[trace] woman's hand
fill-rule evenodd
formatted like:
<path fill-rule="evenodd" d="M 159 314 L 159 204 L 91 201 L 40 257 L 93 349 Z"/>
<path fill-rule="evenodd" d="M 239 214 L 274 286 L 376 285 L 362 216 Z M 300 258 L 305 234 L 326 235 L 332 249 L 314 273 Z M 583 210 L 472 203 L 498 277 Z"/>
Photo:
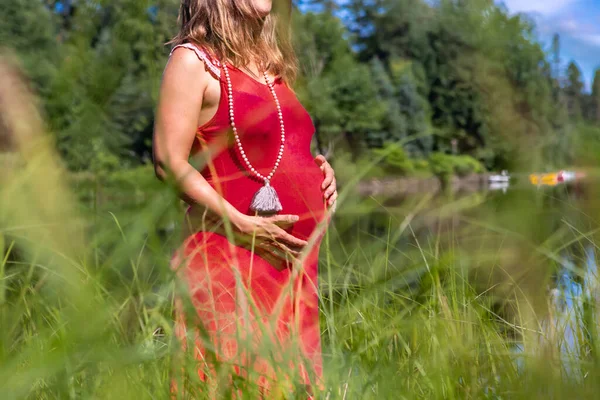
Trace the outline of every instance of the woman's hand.
<path fill-rule="evenodd" d="M 327 161 L 323 155 L 318 155 L 315 159 L 315 161 L 320 168 L 324 175 L 324 180 L 323 180 L 321 188 L 324 192 L 324 197 L 327 202 L 328 207 L 334 207 L 338 196 L 336 184 L 335 173 L 331 165 Z"/>
<path fill-rule="evenodd" d="M 276 215 L 269 217 L 249 216 L 241 213 L 231 220 L 238 232 L 247 238 L 254 238 L 256 246 L 264 250 L 266 250 L 285 259 L 289 257 L 296 258 L 299 256 L 302 250 L 308 243 L 307 241 L 300 239 L 288 233 L 283 229 L 290 227 L 300 219 L 295 215 Z"/>

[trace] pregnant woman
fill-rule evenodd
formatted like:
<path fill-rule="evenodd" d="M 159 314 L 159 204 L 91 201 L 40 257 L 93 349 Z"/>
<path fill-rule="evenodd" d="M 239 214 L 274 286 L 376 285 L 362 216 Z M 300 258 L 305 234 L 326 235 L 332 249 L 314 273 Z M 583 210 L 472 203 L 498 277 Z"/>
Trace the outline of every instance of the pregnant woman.
<path fill-rule="evenodd" d="M 174 46 L 163 76 L 153 141 L 155 169 L 160 179 L 173 179 L 188 205 L 186 239 L 173 261 L 188 289 L 198 318 L 194 327 L 178 318 L 177 331 L 186 346 L 193 346 L 201 379 L 208 382 L 213 398 L 233 395 L 231 389 L 240 378 L 257 386 L 262 394 L 268 396 L 282 388 L 320 386 L 321 366 L 317 281 L 318 250 L 325 226 L 335 205 L 337 195 L 333 170 L 322 155 L 314 158 L 309 150 L 315 126 L 290 87 L 295 77 L 296 66 L 289 36 L 290 4 L 271 4 L 271 0 L 182 0 L 180 15 L 181 30 L 173 41 Z M 191 165 L 190 157 L 203 159 L 200 169 Z M 224 369 L 229 378 L 221 379 Z"/>

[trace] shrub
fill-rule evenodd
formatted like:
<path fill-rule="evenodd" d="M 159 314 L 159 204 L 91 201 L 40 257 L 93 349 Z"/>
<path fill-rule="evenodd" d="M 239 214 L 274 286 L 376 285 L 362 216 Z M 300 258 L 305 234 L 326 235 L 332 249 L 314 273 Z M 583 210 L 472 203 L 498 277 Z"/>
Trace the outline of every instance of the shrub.
<path fill-rule="evenodd" d="M 474 173 L 482 173 L 484 169 L 483 165 L 476 159 L 468 155 L 454 156 L 441 153 L 432 153 L 429 158 L 429 165 L 432 172 L 441 179 L 445 181 L 452 175 L 465 176 Z"/>
<path fill-rule="evenodd" d="M 413 159 L 413 164 L 416 171 L 423 172 L 429 172 L 431 171 L 429 163 L 427 159 L 415 159 L 414 161 Z"/>
<path fill-rule="evenodd" d="M 338 186 L 344 186 L 348 184 L 356 184 L 356 179 L 380 178 L 386 176 L 386 173 L 380 165 L 373 165 L 373 158 L 363 157 L 353 160 L 350 153 L 346 152 L 338 152 L 331 161 L 335 171 Z"/>
<path fill-rule="evenodd" d="M 462 155 L 460 156 L 452 156 L 454 163 L 454 173 L 460 176 L 465 176 L 474 173 L 483 173 L 484 169 L 483 165 L 479 161 L 472 157 L 468 155 Z"/>
<path fill-rule="evenodd" d="M 405 175 L 415 171 L 415 166 L 401 145 L 394 143 L 388 143 L 381 149 L 377 149 L 373 150 L 376 156 L 380 157 L 384 155 L 381 165 L 388 173 L 398 175 Z"/>
<path fill-rule="evenodd" d="M 437 176 L 443 181 L 447 181 L 449 177 L 453 175 L 454 171 L 454 167 L 452 161 L 451 156 L 441 153 L 432 153 L 429 158 L 429 163 L 430 169 L 433 174 Z"/>

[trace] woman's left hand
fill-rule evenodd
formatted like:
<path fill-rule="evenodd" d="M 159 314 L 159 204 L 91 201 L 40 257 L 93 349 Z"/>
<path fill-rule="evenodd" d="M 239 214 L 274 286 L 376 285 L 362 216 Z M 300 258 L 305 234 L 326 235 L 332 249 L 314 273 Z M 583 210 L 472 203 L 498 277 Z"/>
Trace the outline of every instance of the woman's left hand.
<path fill-rule="evenodd" d="M 335 208 L 335 204 L 338 196 L 336 184 L 335 174 L 333 169 L 323 155 L 318 155 L 315 159 L 315 161 L 320 168 L 324 175 L 324 179 L 322 183 L 321 188 L 324 192 L 324 197 L 327 202 L 328 207 Z"/>

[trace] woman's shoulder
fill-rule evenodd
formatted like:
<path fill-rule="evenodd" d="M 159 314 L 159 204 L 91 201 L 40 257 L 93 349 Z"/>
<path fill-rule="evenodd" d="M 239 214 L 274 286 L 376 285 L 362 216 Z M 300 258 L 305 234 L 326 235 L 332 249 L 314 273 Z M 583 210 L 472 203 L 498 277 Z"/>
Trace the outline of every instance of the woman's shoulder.
<path fill-rule="evenodd" d="M 220 64 L 210 53 L 207 49 L 199 45 L 192 43 L 181 43 L 183 44 L 178 44 L 173 47 L 170 54 L 170 58 L 176 58 L 182 62 L 188 64 L 193 64 L 198 62 L 198 60 L 203 63 L 208 71 L 216 78 L 220 78 L 221 72 Z"/>

